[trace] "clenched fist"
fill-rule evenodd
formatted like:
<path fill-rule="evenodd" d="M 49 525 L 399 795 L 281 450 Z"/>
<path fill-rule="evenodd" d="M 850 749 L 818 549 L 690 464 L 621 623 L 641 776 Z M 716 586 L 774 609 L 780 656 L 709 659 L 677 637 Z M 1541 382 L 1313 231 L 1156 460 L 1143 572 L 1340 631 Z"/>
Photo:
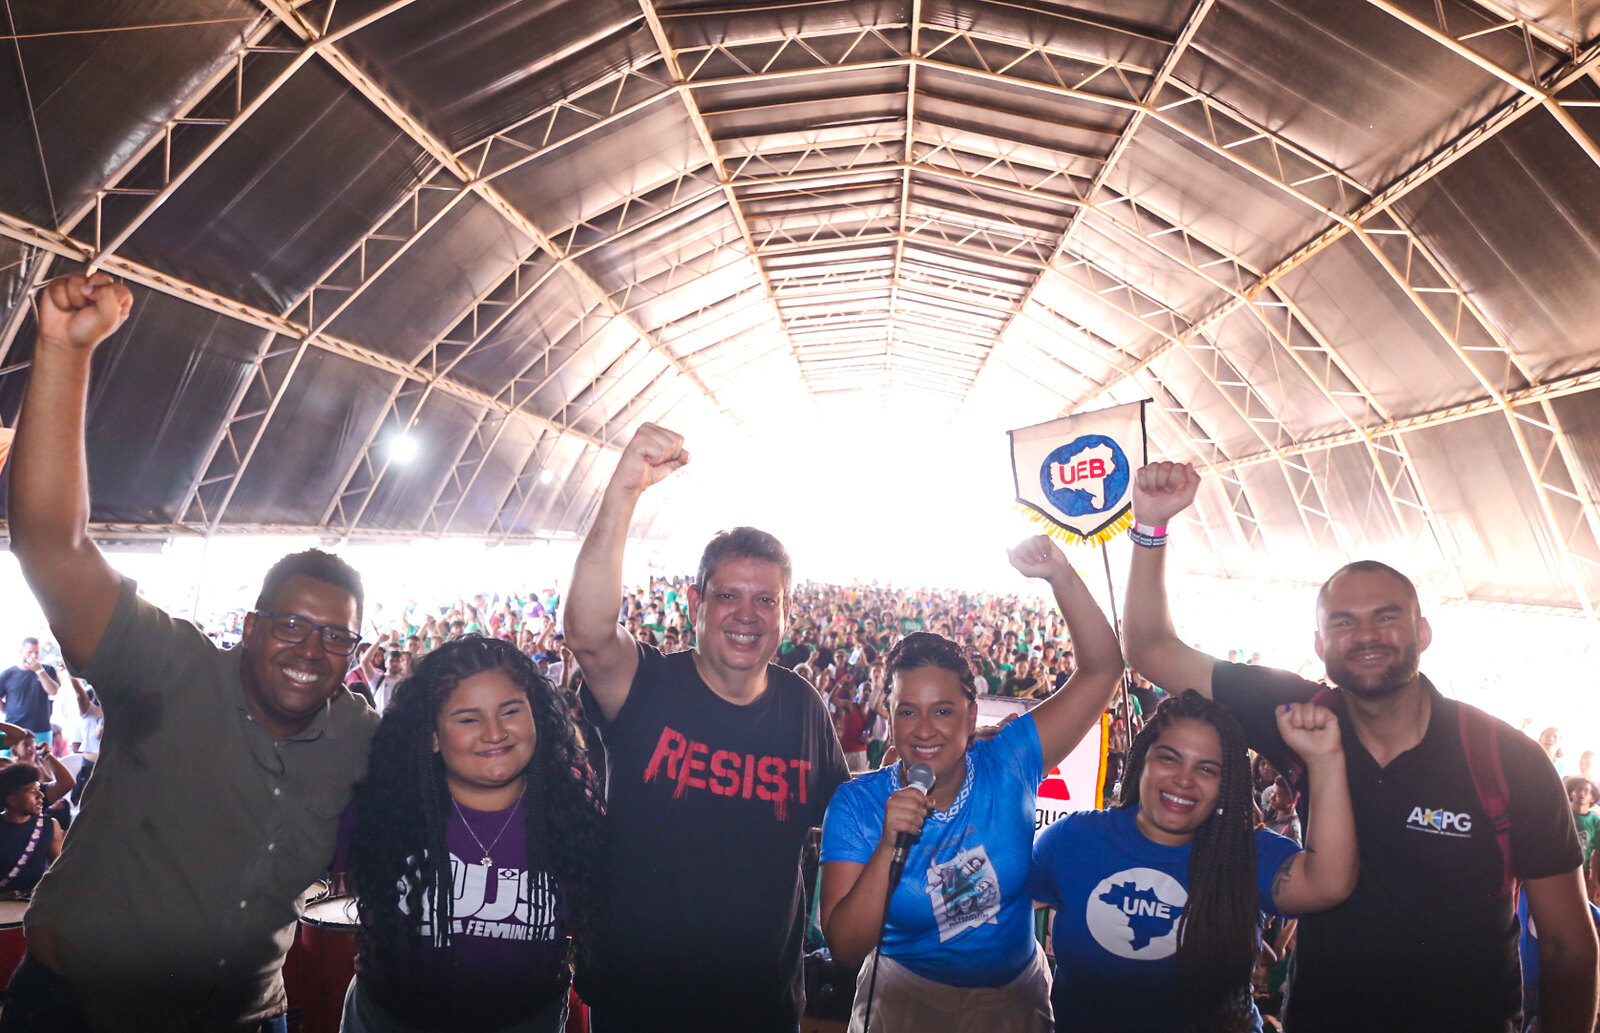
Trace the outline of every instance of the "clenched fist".
<path fill-rule="evenodd" d="M 1277 708 L 1276 717 L 1279 733 L 1286 746 L 1308 763 L 1314 758 L 1339 754 L 1342 748 L 1341 733 L 1337 717 L 1330 709 L 1307 702 L 1285 705 Z"/>
<path fill-rule="evenodd" d="M 681 435 L 653 423 L 644 423 L 638 429 L 624 450 L 612 478 L 612 484 L 633 493 L 642 492 L 689 462 L 689 454 L 683 447 L 683 439 Z"/>
<path fill-rule="evenodd" d="M 1012 566 L 1025 576 L 1050 580 L 1058 576 L 1070 576 L 1076 573 L 1057 543 L 1048 535 L 1037 535 L 1026 539 L 1007 552 Z"/>
<path fill-rule="evenodd" d="M 1138 523 L 1151 526 L 1165 526 L 1169 520 L 1193 503 L 1200 483 L 1199 475 L 1191 464 L 1159 462 L 1146 465 L 1136 472 L 1132 495 L 1135 518 Z"/>
<path fill-rule="evenodd" d="M 38 305 L 39 340 L 42 346 L 61 345 L 81 350 L 90 350 L 119 328 L 131 310 L 132 296 L 128 288 L 116 282 L 105 272 L 88 276 L 77 274 L 59 277 L 46 284 L 39 294 Z"/>

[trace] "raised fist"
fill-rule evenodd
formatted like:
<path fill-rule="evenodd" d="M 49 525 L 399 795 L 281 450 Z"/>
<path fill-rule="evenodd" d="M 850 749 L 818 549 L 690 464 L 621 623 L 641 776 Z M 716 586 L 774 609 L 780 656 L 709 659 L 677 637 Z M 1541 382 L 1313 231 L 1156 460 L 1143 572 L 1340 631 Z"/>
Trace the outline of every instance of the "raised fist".
<path fill-rule="evenodd" d="M 689 462 L 689 455 L 683 447 L 682 436 L 656 424 L 644 423 L 638 429 L 624 450 L 611 482 L 632 492 L 642 492 Z"/>
<path fill-rule="evenodd" d="M 83 350 L 91 349 L 119 328 L 131 310 L 132 296 L 128 288 L 115 282 L 108 273 L 96 273 L 89 276 L 78 274 L 59 277 L 47 283 L 38 295 L 38 324 L 41 343 L 64 345 Z"/>
<path fill-rule="evenodd" d="M 1049 580 L 1058 575 L 1074 573 L 1072 566 L 1057 543 L 1048 535 L 1036 535 L 1025 540 L 1007 551 L 1012 566 L 1025 576 Z"/>
<path fill-rule="evenodd" d="M 1158 462 L 1141 467 L 1135 474 L 1132 496 L 1135 518 L 1138 523 L 1153 526 L 1165 526 L 1169 520 L 1193 503 L 1200 483 L 1199 475 L 1190 463 Z"/>
<path fill-rule="evenodd" d="M 1307 702 L 1277 707 L 1276 716 L 1279 733 L 1286 746 L 1308 762 L 1315 757 L 1336 755 L 1342 748 L 1340 727 L 1336 716 L 1330 709 Z"/>

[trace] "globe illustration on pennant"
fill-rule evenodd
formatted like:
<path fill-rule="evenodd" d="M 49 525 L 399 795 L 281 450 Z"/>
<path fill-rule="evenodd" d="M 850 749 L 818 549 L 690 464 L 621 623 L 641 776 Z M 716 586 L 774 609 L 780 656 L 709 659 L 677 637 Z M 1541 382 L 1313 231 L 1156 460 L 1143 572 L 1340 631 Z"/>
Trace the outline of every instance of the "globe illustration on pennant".
<path fill-rule="evenodd" d="M 1100 434 L 1085 434 L 1053 450 L 1045 460 L 1040 469 L 1041 488 L 1052 505 L 1069 517 L 1079 517 L 1105 512 L 1117 504 L 1127 491 L 1131 470 L 1125 454 L 1113 439 Z"/>

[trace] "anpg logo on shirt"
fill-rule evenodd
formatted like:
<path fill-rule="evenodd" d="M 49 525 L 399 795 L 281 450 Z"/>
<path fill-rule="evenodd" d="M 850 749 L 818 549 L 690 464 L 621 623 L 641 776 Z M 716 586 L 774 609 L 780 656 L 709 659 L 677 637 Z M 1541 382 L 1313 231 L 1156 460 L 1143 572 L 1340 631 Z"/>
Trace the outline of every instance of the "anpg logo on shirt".
<path fill-rule="evenodd" d="M 1130 465 L 1122 450 L 1112 438 L 1098 434 L 1085 434 L 1053 450 L 1047 457 L 1040 470 L 1041 487 L 1049 501 L 1062 512 L 1074 517 L 1102 512 L 1123 499 L 1130 477 Z"/>
<path fill-rule="evenodd" d="M 1123 870 L 1101 881 L 1089 895 L 1085 916 L 1087 927 L 1098 944 L 1110 953 L 1128 959 L 1154 961 L 1173 956 L 1177 946 L 1177 924 L 1187 902 L 1187 891 L 1175 878 L 1161 871 L 1142 867 Z"/>
<path fill-rule="evenodd" d="M 1412 809 L 1406 821 L 1406 827 L 1418 831 L 1458 838 L 1470 838 L 1472 826 L 1472 815 L 1468 812 L 1458 812 L 1439 809 L 1429 809 L 1418 806 Z"/>

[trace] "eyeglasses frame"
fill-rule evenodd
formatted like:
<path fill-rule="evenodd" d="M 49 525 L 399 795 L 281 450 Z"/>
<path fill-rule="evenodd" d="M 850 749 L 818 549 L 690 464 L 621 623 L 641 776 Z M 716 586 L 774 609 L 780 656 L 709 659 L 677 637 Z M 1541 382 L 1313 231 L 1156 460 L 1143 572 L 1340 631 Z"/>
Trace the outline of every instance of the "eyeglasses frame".
<path fill-rule="evenodd" d="M 317 624 L 305 615 L 291 612 L 265 611 L 253 611 L 258 618 L 267 619 L 269 635 L 281 642 L 297 645 L 309 639 L 313 631 L 317 634 L 321 645 L 325 651 L 334 655 L 351 656 L 358 650 L 362 641 L 362 636 L 357 632 L 345 627 L 333 624 Z M 286 638 L 276 627 L 277 618 L 293 618 L 304 623 L 309 629 L 304 637 L 297 639 Z M 329 631 L 341 632 L 353 636 L 353 640 L 349 650 L 342 652 L 331 644 L 326 636 Z"/>

